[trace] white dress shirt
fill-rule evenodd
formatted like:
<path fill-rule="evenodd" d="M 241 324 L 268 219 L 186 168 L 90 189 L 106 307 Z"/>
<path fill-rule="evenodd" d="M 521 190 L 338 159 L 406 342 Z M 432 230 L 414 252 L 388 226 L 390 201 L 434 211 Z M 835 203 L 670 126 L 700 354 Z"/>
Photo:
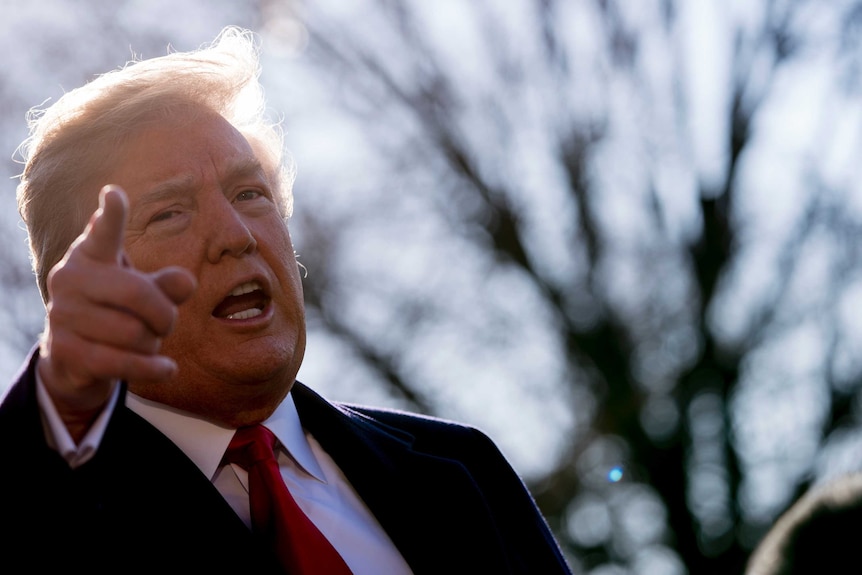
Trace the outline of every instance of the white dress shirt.
<path fill-rule="evenodd" d="M 281 445 L 277 455 L 282 477 L 297 503 L 338 551 L 355 575 L 408 574 L 412 572 L 397 549 L 336 464 L 313 437 L 302 428 L 292 397 L 289 393 L 285 400 L 263 424 L 277 437 Z M 221 427 L 198 417 L 140 397 L 128 392 L 126 398 L 126 405 L 158 429 L 178 446 L 212 482 L 244 522 L 250 526 L 247 473 L 235 464 L 221 465 L 223 455 L 234 433 L 234 429 Z M 78 446 L 72 441 L 41 381 L 37 378 L 37 392 L 49 443 L 74 467 L 82 464 L 94 455 L 117 400 L 118 386 L 106 408 Z"/>

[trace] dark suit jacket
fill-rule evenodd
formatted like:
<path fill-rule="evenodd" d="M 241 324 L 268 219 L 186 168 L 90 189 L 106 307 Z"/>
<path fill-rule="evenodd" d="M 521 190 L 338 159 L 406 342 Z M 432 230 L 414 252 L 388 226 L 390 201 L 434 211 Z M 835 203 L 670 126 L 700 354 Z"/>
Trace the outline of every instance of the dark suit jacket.
<path fill-rule="evenodd" d="M 111 420 L 95 458 L 74 471 L 47 445 L 35 395 L 34 356 L 0 402 L 0 448 L 4 454 L 0 468 L 0 555 L 5 573 L 81 569 L 85 572 L 166 572 L 223 573 L 274 573 L 274 567 L 258 549 L 253 536 L 204 475 L 171 441 L 121 403 Z M 489 574 L 517 573 L 542 574 L 570 573 L 558 547 L 525 486 L 491 441 L 482 433 L 470 427 L 400 412 L 328 402 L 298 382 L 292 392 L 302 423 L 337 462 L 417 575 L 458 573 Z"/>

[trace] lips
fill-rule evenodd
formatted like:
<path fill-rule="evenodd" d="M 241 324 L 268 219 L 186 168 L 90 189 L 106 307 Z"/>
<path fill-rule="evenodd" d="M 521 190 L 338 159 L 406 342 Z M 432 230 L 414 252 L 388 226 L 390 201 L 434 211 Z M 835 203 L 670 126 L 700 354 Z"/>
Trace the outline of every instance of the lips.
<path fill-rule="evenodd" d="M 214 317 L 231 320 L 240 320 L 249 319 L 262 314 L 270 300 L 263 287 L 258 281 L 250 281 L 241 284 L 233 289 L 216 307 L 212 313 Z"/>

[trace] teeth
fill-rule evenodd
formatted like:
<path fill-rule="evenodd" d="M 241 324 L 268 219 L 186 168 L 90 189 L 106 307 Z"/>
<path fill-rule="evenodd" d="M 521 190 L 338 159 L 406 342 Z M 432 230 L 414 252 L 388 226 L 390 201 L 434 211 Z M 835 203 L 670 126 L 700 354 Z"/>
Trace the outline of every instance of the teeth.
<path fill-rule="evenodd" d="M 251 309 L 247 310 L 228 315 L 226 319 L 237 320 L 241 320 L 251 318 L 256 316 L 261 315 L 262 311 L 256 308 Z"/>
<path fill-rule="evenodd" d="M 249 281 L 238 286 L 231 291 L 229 296 L 240 296 L 263 289 L 261 285 L 258 281 Z M 233 313 L 227 316 L 226 319 L 233 320 L 242 320 L 256 317 L 262 314 L 262 310 L 255 307 Z"/>
<path fill-rule="evenodd" d="M 255 281 L 250 281 L 252 282 L 247 282 L 233 289 L 230 294 L 232 296 L 239 296 L 256 290 L 261 289 L 259 282 Z"/>

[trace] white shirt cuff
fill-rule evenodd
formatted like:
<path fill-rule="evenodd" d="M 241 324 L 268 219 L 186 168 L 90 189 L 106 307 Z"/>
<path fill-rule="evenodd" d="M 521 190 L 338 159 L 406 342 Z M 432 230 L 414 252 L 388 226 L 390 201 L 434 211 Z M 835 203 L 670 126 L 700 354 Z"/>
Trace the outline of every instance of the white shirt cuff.
<path fill-rule="evenodd" d="M 59 453 L 72 468 L 79 467 L 91 459 L 95 454 L 104 435 L 109 420 L 118 400 L 120 386 L 115 381 L 112 393 L 107 403 L 82 440 L 80 444 L 76 445 L 61 418 L 49 394 L 37 372 L 36 374 L 37 398 L 42 416 L 42 420 L 48 445 Z"/>

